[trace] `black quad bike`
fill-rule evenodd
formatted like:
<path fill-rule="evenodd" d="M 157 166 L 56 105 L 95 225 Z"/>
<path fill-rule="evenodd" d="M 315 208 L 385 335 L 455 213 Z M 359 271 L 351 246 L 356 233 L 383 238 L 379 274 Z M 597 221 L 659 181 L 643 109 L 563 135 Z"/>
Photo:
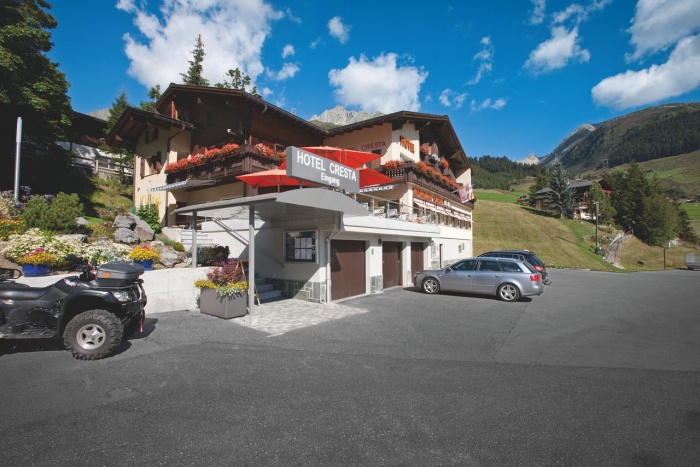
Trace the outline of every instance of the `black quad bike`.
<path fill-rule="evenodd" d="M 143 286 L 143 280 L 138 278 L 145 272 L 141 265 L 128 262 L 113 262 L 104 264 L 95 270 L 88 265 L 82 265 L 80 275 L 66 277 L 49 286 L 40 288 L 14 282 L 23 274 L 17 269 L 0 268 L 0 339 L 51 338 L 62 335 L 65 348 L 76 358 L 82 360 L 96 360 L 109 356 L 121 343 L 123 336 L 137 332 L 143 324 L 147 299 Z M 67 261 L 77 260 L 68 256 Z"/>

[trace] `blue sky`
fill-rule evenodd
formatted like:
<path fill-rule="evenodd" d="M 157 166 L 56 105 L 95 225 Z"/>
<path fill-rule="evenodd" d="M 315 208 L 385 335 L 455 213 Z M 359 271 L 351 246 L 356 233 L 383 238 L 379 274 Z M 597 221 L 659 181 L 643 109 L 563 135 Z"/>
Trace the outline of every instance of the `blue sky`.
<path fill-rule="evenodd" d="M 198 33 L 202 35 L 205 50 L 204 75 L 213 84 L 222 80 L 227 69 L 239 68 L 250 76 L 266 100 L 305 119 L 339 105 L 354 110 L 391 112 L 406 110 L 449 116 L 465 151 L 474 158 L 487 154 L 521 160 L 531 152 L 544 157 L 569 133 L 584 123 L 596 123 L 649 106 L 672 102 L 700 102 L 700 7 L 696 0 L 602 0 L 584 1 L 526 0 L 455 1 L 331 0 L 266 1 L 262 0 L 54 0 L 51 14 L 58 20 L 50 56 L 67 76 L 73 109 L 85 113 L 110 106 L 123 88 L 134 105 L 145 99 L 150 86 L 181 82 L 180 74 L 187 71 Z"/>

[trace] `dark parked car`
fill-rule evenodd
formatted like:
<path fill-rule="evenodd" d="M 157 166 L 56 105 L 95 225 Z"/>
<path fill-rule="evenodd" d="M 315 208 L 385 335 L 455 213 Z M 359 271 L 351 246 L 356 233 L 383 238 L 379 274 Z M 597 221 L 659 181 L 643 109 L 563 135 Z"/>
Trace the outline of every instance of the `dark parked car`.
<path fill-rule="evenodd" d="M 522 296 L 539 295 L 544 291 L 541 275 L 534 267 L 524 260 L 516 259 L 480 257 L 461 260 L 443 269 L 418 271 L 414 277 L 414 285 L 426 293 L 435 294 L 441 291 L 449 291 L 495 295 L 501 300 L 510 302 L 519 300 Z"/>
<path fill-rule="evenodd" d="M 544 263 L 532 251 L 526 250 L 493 250 L 479 255 L 479 257 L 489 257 L 510 258 L 524 260 L 531 264 L 542 276 L 543 285 L 550 285 L 551 283 Z"/>

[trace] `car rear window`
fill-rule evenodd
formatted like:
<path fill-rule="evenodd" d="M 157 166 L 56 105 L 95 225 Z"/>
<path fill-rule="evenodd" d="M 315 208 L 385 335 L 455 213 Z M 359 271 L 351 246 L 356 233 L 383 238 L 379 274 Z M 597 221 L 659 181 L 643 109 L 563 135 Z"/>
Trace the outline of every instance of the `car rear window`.
<path fill-rule="evenodd" d="M 526 262 L 522 264 L 530 271 L 528 272 L 539 274 L 539 273 L 530 263 Z"/>
<path fill-rule="evenodd" d="M 514 262 L 504 261 L 500 263 L 503 270 L 503 271 L 508 272 L 523 272 L 518 263 Z"/>
<path fill-rule="evenodd" d="M 542 266 L 543 268 L 544 264 L 537 256 L 533 254 L 528 258 L 528 262 L 534 265 L 541 266 Z"/>

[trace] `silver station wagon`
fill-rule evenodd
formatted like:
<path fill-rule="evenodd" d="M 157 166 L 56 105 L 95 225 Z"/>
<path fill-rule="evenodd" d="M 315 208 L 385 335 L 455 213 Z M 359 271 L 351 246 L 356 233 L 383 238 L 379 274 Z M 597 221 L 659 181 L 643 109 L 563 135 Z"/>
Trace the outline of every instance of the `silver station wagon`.
<path fill-rule="evenodd" d="M 463 292 L 467 293 L 495 295 L 501 300 L 509 302 L 517 301 L 522 297 L 542 294 L 544 290 L 541 274 L 528 262 L 516 259 L 489 257 L 477 257 L 458 261 L 442 269 L 418 271 L 414 276 L 413 284 L 427 294 L 435 294 L 441 291 Z"/>

